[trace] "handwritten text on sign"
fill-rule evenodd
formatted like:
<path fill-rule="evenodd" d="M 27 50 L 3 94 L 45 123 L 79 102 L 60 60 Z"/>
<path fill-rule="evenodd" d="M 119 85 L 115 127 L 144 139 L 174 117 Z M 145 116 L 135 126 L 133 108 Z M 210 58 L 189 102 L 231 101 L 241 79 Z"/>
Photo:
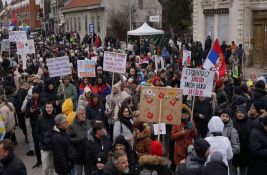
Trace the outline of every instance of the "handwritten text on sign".
<path fill-rule="evenodd" d="M 49 73 L 50 77 L 54 77 L 67 75 L 71 74 L 71 69 L 69 60 L 70 59 L 66 56 L 62 57 L 59 57 L 47 59 L 47 64 L 49 71 Z"/>
<path fill-rule="evenodd" d="M 14 42 L 22 40 L 27 40 L 27 35 L 26 31 L 9 31 L 9 42 Z"/>
<path fill-rule="evenodd" d="M 91 60 L 77 60 L 78 73 L 78 77 L 80 78 L 89 77 L 94 77 L 96 76 L 95 71 L 95 63 L 96 65 L 95 61 Z"/>
<path fill-rule="evenodd" d="M 103 70 L 106 71 L 118 73 L 125 73 L 126 71 L 126 63 L 127 55 L 125 54 L 109 52 L 105 52 L 104 55 L 104 57 Z"/>
<path fill-rule="evenodd" d="M 183 68 L 181 82 L 181 87 L 183 90 L 183 95 L 190 95 L 201 96 L 210 97 L 211 95 L 213 84 L 214 77 L 215 73 L 214 71 L 201 70 L 197 69 Z"/>

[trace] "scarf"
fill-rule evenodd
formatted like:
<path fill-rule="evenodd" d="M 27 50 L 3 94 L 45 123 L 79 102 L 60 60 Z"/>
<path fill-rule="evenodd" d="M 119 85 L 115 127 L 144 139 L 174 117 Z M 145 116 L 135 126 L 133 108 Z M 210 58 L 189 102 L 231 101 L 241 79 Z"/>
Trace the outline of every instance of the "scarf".
<path fill-rule="evenodd" d="M 132 118 L 130 117 L 125 118 L 127 117 L 120 117 L 119 121 L 120 119 L 120 123 L 121 121 L 125 126 L 126 124 L 126 126 L 133 134 L 133 126 L 131 122 Z"/>

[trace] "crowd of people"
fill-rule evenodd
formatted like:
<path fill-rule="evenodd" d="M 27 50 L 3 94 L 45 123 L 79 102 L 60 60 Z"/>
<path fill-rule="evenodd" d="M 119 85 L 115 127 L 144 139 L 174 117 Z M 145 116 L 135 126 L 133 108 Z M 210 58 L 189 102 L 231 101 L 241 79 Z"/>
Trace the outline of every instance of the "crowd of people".
<path fill-rule="evenodd" d="M 109 37 L 105 38 L 103 45 L 98 35 L 94 35 L 93 43 L 87 34 L 82 41 L 76 33 L 48 34 L 44 33 L 35 37 L 36 54 L 27 55 L 27 68 L 23 70 L 21 57 L 16 54 L 15 44 L 11 43 L 10 53 L 2 52 L 1 69 L 0 114 L 3 119 L 6 133 L 4 139 L 0 143 L 0 159 L 2 166 L 0 174 L 5 175 L 22 175 L 27 174 L 24 164 L 14 153 L 14 145 L 18 144 L 14 128 L 18 125 L 21 130 L 15 130 L 23 133 L 27 147 L 26 156 L 35 156 L 37 162 L 31 168 L 42 167 L 42 174 L 47 175 L 52 175 L 56 173 L 60 175 L 121 175 L 125 174 L 134 175 L 169 175 L 173 174 L 186 175 L 262 175 L 267 169 L 267 92 L 265 88 L 265 82 L 253 76 L 246 82 L 241 80 L 242 72 L 243 53 L 242 44 L 237 47 L 234 42 L 228 46 L 224 41 L 221 47 L 226 59 L 228 71 L 225 77 L 217 78 L 214 82 L 214 90 L 211 97 L 196 97 L 193 106 L 191 97 L 184 96 L 182 108 L 182 112 L 180 125 L 166 125 L 166 133 L 158 140 L 153 131 L 153 125 L 139 120 L 140 91 L 142 86 L 153 86 L 179 88 L 182 68 L 182 57 L 183 49 L 192 50 L 192 62 L 191 67 L 200 67 L 212 46 L 212 39 L 208 37 L 203 48 L 200 42 L 193 43 L 179 42 L 174 38 L 165 44 L 162 52 L 149 52 L 158 48 L 139 47 L 141 43 L 137 43 L 138 48 L 130 43 L 125 50 L 118 48 L 119 44 L 109 41 Z M 103 57 L 105 51 L 127 53 L 127 65 L 125 74 L 114 74 L 103 71 Z M 67 55 L 71 64 L 72 73 L 63 77 L 50 77 L 49 68 L 46 64 L 48 59 Z M 79 79 L 77 75 L 77 60 L 91 59 L 97 55 L 96 72 L 96 77 Z M 155 62 L 155 56 L 163 56 L 164 64 Z"/>

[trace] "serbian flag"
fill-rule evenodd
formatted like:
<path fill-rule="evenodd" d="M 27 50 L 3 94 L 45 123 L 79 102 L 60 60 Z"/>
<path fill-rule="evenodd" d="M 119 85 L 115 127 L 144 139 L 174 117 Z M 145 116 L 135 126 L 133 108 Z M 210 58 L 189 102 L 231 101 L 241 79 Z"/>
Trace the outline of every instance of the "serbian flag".
<path fill-rule="evenodd" d="M 220 77 L 224 77 L 226 72 L 226 68 L 224 55 L 221 49 L 218 39 L 217 38 L 213 44 L 212 48 L 211 48 L 207 57 L 203 65 L 203 67 L 205 70 L 209 70 L 215 68 L 219 76 Z"/>
<path fill-rule="evenodd" d="M 16 14 L 13 14 L 13 16 L 11 22 L 12 24 L 16 25 L 17 21 L 17 17 Z"/>

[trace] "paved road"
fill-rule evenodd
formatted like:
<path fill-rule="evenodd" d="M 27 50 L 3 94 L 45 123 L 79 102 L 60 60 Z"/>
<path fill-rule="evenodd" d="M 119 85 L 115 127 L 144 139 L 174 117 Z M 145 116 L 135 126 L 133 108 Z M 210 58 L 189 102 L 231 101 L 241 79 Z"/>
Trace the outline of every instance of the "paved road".
<path fill-rule="evenodd" d="M 27 146 L 27 144 L 25 144 L 24 137 L 22 130 L 17 127 L 16 130 L 16 135 L 18 143 L 18 144 L 15 148 L 15 152 L 18 157 L 24 162 L 27 169 L 27 174 L 30 175 L 42 175 L 42 171 L 41 167 L 40 167 L 33 169 L 32 170 L 32 166 L 36 163 L 36 157 L 34 156 L 26 156 Z"/>

